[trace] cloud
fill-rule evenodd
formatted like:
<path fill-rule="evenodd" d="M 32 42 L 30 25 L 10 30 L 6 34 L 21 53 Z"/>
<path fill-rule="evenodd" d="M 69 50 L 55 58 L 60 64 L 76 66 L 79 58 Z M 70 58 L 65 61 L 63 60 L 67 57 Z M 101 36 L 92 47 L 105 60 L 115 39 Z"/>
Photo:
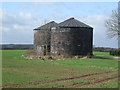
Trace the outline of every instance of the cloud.
<path fill-rule="evenodd" d="M 4 31 L 5 32 L 10 31 L 10 29 L 6 27 L 0 26 L 0 30 Z"/>
<path fill-rule="evenodd" d="M 3 42 L 1 43 L 33 43 L 33 29 L 42 25 L 43 21 L 45 20 L 44 16 L 40 15 L 40 14 L 36 16 L 34 13 L 31 13 L 20 11 L 17 13 L 13 13 L 5 11 L 6 10 L 2 11 L 1 10 L 0 8 L 0 19 L 3 23 L 4 24 L 0 25 L 0 29 L 1 29 L 3 33 L 2 34 Z M 99 46 L 113 47 L 117 47 L 117 40 L 115 39 L 108 39 L 106 36 L 106 29 L 104 25 L 104 21 L 109 17 L 105 15 L 92 15 L 84 16 L 76 15 L 75 18 L 93 27 L 94 29 L 94 45 Z M 59 8 L 55 8 L 54 11 L 49 14 L 49 17 L 45 18 L 51 21 L 52 20 L 54 20 L 58 22 L 58 23 L 65 20 L 69 18 L 69 16 L 65 16 L 64 12 L 60 9 Z"/>
<path fill-rule="evenodd" d="M 112 39 L 108 38 L 106 34 L 107 34 L 107 30 L 104 24 L 105 24 L 105 20 L 109 18 L 108 16 L 102 15 L 94 15 L 90 16 L 83 16 L 81 17 L 77 16 L 78 19 L 83 21 L 84 23 L 88 24 L 94 28 L 93 31 L 93 39 L 95 47 L 96 46 L 98 46 L 103 47 L 101 46 L 110 47 L 117 47 L 118 45 L 117 39 L 115 38 Z"/>
<path fill-rule="evenodd" d="M 18 13 L 12 13 L 4 11 L 2 11 L 4 12 L 0 12 L 0 16 L 1 14 L 2 13 L 2 18 L 0 18 L 0 21 L 2 21 L 2 25 L 1 23 L 0 28 L 2 31 L 2 36 L 3 42 L 1 43 L 33 43 L 33 33 L 34 35 L 33 29 L 41 23 L 42 23 L 42 19 L 41 21 L 39 17 L 39 19 L 34 16 L 33 14 L 29 13 L 20 12 Z"/>

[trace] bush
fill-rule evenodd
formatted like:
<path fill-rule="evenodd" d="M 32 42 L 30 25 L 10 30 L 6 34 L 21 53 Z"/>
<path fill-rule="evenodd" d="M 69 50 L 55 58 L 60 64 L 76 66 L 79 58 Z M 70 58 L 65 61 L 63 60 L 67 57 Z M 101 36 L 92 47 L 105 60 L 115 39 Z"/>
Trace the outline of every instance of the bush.
<path fill-rule="evenodd" d="M 110 51 L 110 55 L 116 56 L 120 56 L 120 49 L 116 49 L 118 50 L 114 50 Z"/>

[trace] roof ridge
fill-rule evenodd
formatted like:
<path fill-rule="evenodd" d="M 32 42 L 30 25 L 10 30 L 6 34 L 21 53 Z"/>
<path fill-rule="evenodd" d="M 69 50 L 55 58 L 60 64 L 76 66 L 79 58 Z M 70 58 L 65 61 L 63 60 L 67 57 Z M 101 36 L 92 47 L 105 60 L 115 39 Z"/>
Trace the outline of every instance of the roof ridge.
<path fill-rule="evenodd" d="M 34 29 L 34 30 L 47 29 L 51 28 L 52 25 L 54 26 L 55 25 L 56 27 L 57 23 L 55 21 L 51 21 L 43 25 L 42 25 L 39 27 Z M 53 24 L 54 24 L 54 25 Z M 56 24 L 56 25 L 55 24 Z"/>
<path fill-rule="evenodd" d="M 93 28 L 88 25 L 74 18 L 70 18 L 58 24 L 58 26 L 63 27 L 82 27 Z"/>

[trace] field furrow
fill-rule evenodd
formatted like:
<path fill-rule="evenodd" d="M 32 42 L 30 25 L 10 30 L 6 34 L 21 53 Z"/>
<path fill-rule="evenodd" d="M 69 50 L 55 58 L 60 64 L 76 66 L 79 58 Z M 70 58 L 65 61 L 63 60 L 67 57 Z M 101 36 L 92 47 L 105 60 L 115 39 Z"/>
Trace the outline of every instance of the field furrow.
<path fill-rule="evenodd" d="M 107 82 L 114 79 L 118 79 L 118 76 L 113 76 L 115 77 L 111 77 L 100 79 L 98 79 L 92 82 L 81 83 L 75 84 L 71 87 L 68 88 L 82 88 L 86 86 L 96 85 Z M 119 75 L 119 77 L 120 77 L 120 76 Z"/>
<path fill-rule="evenodd" d="M 28 52 L 25 50 L 3 50 L 2 53 L 3 56 L 2 57 L 2 81 L 3 88 L 93 88 L 91 87 L 100 88 L 117 88 L 118 86 L 118 65 L 119 61 L 111 59 L 95 58 L 74 59 L 58 60 L 35 60 L 37 59 L 30 60 L 25 58 L 24 55 L 24 53 Z M 106 57 L 112 57 L 106 52 L 95 52 L 94 54 L 95 56 Z"/>
<path fill-rule="evenodd" d="M 53 80 L 45 82 L 32 82 L 25 84 L 17 85 L 5 86 L 2 88 L 19 88 L 29 86 L 41 85 L 46 84 L 52 83 L 63 82 L 74 80 L 78 79 L 82 79 L 87 78 L 93 76 L 105 74 L 110 75 L 108 74 L 114 73 L 118 73 L 118 71 L 106 71 L 108 72 L 96 73 L 88 74 L 80 76 L 73 77 L 60 79 Z M 96 81 L 98 82 L 101 80 Z M 86 82 L 85 84 L 87 84 Z"/>

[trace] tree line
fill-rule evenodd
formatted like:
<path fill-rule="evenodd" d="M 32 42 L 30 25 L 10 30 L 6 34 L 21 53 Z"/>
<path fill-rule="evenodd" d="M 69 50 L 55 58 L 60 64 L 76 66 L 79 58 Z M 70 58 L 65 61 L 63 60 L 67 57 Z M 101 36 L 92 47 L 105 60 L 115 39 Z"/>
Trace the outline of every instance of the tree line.
<path fill-rule="evenodd" d="M 31 44 L 25 44 L 27 45 L 23 44 L 21 45 L 11 44 L 3 44 L 5 45 L 0 45 L 0 49 L 3 50 L 9 50 L 22 49 L 33 49 L 33 45 Z"/>

